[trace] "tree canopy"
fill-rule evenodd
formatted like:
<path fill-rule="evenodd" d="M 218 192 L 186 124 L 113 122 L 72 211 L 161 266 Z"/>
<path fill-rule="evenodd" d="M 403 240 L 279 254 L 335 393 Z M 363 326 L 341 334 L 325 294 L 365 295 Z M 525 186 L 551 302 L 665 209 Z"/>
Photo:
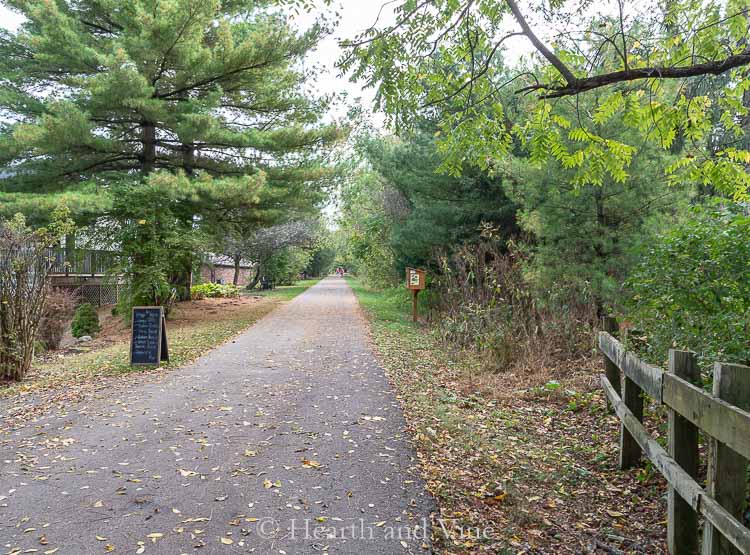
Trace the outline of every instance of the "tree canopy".
<path fill-rule="evenodd" d="M 750 152 L 741 140 L 748 128 L 750 97 L 749 11 L 745 0 L 645 2 L 617 1 L 610 12 L 592 16 L 592 4 L 586 1 L 534 3 L 521 7 L 513 0 L 405 0 L 397 3 L 395 23 L 385 26 L 375 25 L 356 38 L 341 43 L 347 50 L 339 66 L 378 91 L 378 101 L 396 128 L 407 131 L 424 113 L 439 113 L 444 169 L 456 173 L 467 163 L 493 171 L 502 171 L 502 160 L 519 142 L 538 162 L 552 158 L 575 171 L 578 184 L 601 184 L 605 175 L 623 183 L 635 153 L 647 142 L 670 150 L 678 140 L 685 144 L 683 155 L 663 170 L 672 181 L 702 183 L 737 199 L 747 198 L 750 180 L 745 170 L 750 161 Z M 606 125 L 616 119 L 636 132 L 629 141 L 610 140 L 578 116 L 579 102 L 600 91 L 598 102 L 591 110 L 594 125 Z M 517 36 L 525 37 L 538 53 L 530 60 L 508 68 L 500 59 L 507 39 Z M 512 106 L 522 105 L 521 117 L 510 117 Z"/>
<path fill-rule="evenodd" d="M 127 273 L 138 279 L 150 275 L 140 290 L 163 292 L 167 283 L 186 285 L 179 274 L 189 273 L 199 233 L 216 237 L 233 225 L 261 227 L 316 211 L 332 171 L 325 160 L 330 148 L 346 134 L 341 125 L 321 122 L 330 99 L 312 96 L 305 85 L 315 74 L 303 64 L 305 56 L 329 30 L 322 19 L 302 33 L 296 30 L 282 9 L 296 2 L 213 0 L 72 0 L 42 1 L 16 0 L 7 4 L 27 18 L 16 32 L 0 31 L 0 119 L 0 165 L 6 168 L 0 180 L 0 201 L 4 214 L 22 210 L 33 221 L 44 222 L 51 205 L 66 203 L 79 224 L 97 223 L 110 236 L 106 239 L 122 249 Z M 167 244 L 170 254 L 159 254 Z"/>

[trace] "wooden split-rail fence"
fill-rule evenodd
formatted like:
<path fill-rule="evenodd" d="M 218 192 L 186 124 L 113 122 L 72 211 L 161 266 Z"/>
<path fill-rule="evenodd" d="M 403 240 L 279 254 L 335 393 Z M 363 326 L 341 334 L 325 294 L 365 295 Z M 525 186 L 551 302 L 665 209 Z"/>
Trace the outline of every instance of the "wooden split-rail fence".
<path fill-rule="evenodd" d="M 695 353 L 670 349 L 668 372 L 643 362 L 625 348 L 610 332 L 616 333 L 616 325 L 612 319 L 605 319 L 604 331 L 599 334 L 599 347 L 604 356 L 605 374 L 601 378 L 602 385 L 611 405 L 621 422 L 619 468 L 626 469 L 638 465 L 642 454 L 648 457 L 668 483 L 668 547 L 671 554 L 676 555 L 701 553 L 707 555 L 750 554 L 750 529 L 744 526 L 742 516 L 747 494 L 748 463 L 750 453 L 750 367 L 732 364 L 716 363 L 713 370 L 712 394 L 704 390 Z M 644 393 L 668 409 L 668 449 L 664 449 L 643 426 Z M 705 488 L 699 481 L 699 430 L 708 438 L 708 461 Z M 699 516 L 703 516 L 703 533 L 700 537 Z"/>

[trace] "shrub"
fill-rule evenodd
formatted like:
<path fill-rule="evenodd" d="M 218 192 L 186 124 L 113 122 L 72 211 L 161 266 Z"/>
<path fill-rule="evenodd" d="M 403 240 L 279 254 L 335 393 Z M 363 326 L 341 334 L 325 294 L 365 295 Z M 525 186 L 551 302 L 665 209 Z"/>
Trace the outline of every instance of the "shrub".
<path fill-rule="evenodd" d="M 281 250 L 275 253 L 264 262 L 262 267 L 264 276 L 274 281 L 276 285 L 293 285 L 296 281 L 300 273 L 305 269 L 311 258 L 311 253 L 306 249 L 292 246 Z"/>
<path fill-rule="evenodd" d="M 750 363 L 750 238 L 750 217 L 720 209 L 696 209 L 692 218 L 676 226 L 658 238 L 626 282 L 630 294 L 626 309 L 626 318 L 640 337 L 644 354 L 658 364 L 664 361 L 670 348 L 696 351 L 705 367 L 715 361 Z"/>
<path fill-rule="evenodd" d="M 194 300 L 200 300 L 206 298 L 235 298 L 240 296 L 240 288 L 232 284 L 203 283 L 205 284 L 194 285 L 191 289 L 191 298 Z"/>
<path fill-rule="evenodd" d="M 76 309 L 71 326 L 73 336 L 77 338 L 85 336 L 93 336 L 101 330 L 99 322 L 97 311 L 90 303 L 84 303 Z"/>
<path fill-rule="evenodd" d="M 486 367 L 499 371 L 517 368 L 537 368 L 563 360 L 576 358 L 590 351 L 592 334 L 596 319 L 593 302 L 588 298 L 579 299 L 571 292 L 560 289 L 538 290 L 524 273 L 528 259 L 511 244 L 508 252 L 492 241 L 460 247 L 451 257 L 440 258 L 440 271 L 435 277 L 431 287 L 439 294 L 428 297 L 439 313 L 437 325 L 441 337 L 445 342 L 461 348 L 473 349 L 483 356 Z"/>
<path fill-rule="evenodd" d="M 0 220 L 0 380 L 22 381 L 31 366 L 38 329 L 49 284 L 50 265 L 47 249 L 59 237 L 71 231 L 72 225 L 63 208 L 53 214 L 54 222 L 47 228 L 33 229 L 28 226 L 23 215 L 18 214 L 9 220 Z"/>
<path fill-rule="evenodd" d="M 44 303 L 41 320 L 37 332 L 37 339 L 45 350 L 55 350 L 58 348 L 68 324 L 75 311 L 75 295 L 67 289 L 53 288 L 47 294 Z"/>

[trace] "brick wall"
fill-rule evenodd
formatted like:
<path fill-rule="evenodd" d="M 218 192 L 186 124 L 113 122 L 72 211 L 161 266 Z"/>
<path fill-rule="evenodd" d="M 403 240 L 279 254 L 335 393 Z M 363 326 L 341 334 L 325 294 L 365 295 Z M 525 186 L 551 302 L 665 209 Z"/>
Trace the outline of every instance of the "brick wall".
<path fill-rule="evenodd" d="M 201 268 L 201 282 L 222 282 L 226 284 L 232 284 L 234 275 L 234 268 L 230 266 L 209 266 L 204 264 Z M 254 273 L 252 268 L 240 268 L 238 286 L 243 287 L 248 284 L 253 277 Z"/>

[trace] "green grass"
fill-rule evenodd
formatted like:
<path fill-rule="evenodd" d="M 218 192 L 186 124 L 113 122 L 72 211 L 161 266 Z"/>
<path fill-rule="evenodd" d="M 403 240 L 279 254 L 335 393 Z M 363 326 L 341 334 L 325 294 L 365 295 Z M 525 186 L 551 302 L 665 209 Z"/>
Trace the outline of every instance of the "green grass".
<path fill-rule="evenodd" d="M 285 301 L 290 300 L 308 289 L 319 282 L 322 278 L 317 278 L 311 279 L 297 281 L 294 285 L 288 286 L 279 286 L 272 290 L 268 290 L 264 291 L 260 290 L 256 291 L 250 291 L 249 294 L 253 295 L 276 298 Z"/>
<path fill-rule="evenodd" d="M 377 326 L 382 326 L 393 331 L 403 334 L 416 333 L 420 326 L 412 321 L 412 305 L 411 294 L 405 287 L 380 290 L 371 289 L 355 277 L 345 277 L 347 281 L 354 291 L 362 307 L 371 317 L 373 324 Z M 420 304 L 420 313 L 424 314 L 425 308 Z"/>

